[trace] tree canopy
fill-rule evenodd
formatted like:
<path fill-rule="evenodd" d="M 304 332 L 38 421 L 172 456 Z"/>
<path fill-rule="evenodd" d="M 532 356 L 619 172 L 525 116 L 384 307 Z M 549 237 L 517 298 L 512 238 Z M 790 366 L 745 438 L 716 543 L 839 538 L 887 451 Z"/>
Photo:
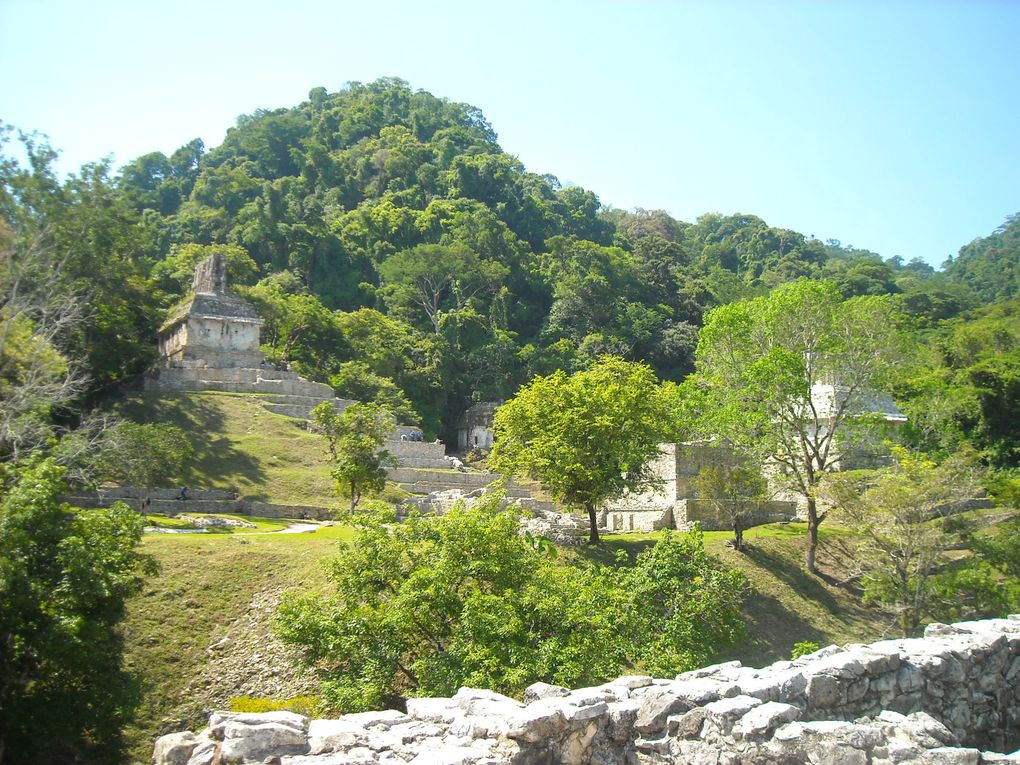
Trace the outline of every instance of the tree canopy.
<path fill-rule="evenodd" d="M 401 697 L 451 695 L 463 684 L 516 695 L 538 680 L 570 686 L 594 683 L 616 676 L 625 666 L 674 675 L 710 660 L 744 634 L 739 612 L 746 582 L 739 572 L 725 570 L 704 549 L 699 535 L 668 536 L 641 554 L 633 567 L 588 566 L 551 556 L 547 547 L 522 534 L 517 512 L 500 509 L 501 496 L 493 493 L 470 509 L 458 507 L 441 516 L 413 515 L 392 527 L 387 516 L 366 514 L 354 544 L 343 546 L 330 569 L 331 593 L 290 597 L 282 604 L 276 627 L 285 641 L 302 649 L 304 660 L 319 672 L 326 707 L 343 713 L 399 704 Z"/>
<path fill-rule="evenodd" d="M 761 465 L 772 465 L 805 501 L 808 521 L 807 569 L 814 572 L 817 529 L 825 514 L 818 511 L 815 493 L 820 477 L 837 468 L 846 454 L 851 432 L 859 445 L 879 422 L 872 412 L 874 394 L 887 388 L 895 371 L 909 360 L 908 345 L 898 311 L 889 296 L 864 296 L 844 300 L 833 283 L 804 280 L 783 285 L 766 296 L 732 303 L 709 313 L 698 343 L 698 372 L 684 383 L 700 406 L 694 429 L 705 436 L 722 438 Z"/>
<path fill-rule="evenodd" d="M 121 754 L 121 728 L 129 719 L 136 697 L 134 683 L 121 667 L 122 644 L 115 627 L 123 614 L 125 599 L 139 588 L 144 574 L 153 570 L 152 561 L 138 550 L 144 521 L 124 504 L 83 511 L 69 519 L 67 506 L 60 503 L 64 470 L 49 459 L 38 458 L 26 464 L 5 467 L 0 502 L 0 732 L 0 761 L 12 765 L 71 761 L 102 763 L 115 762 Z"/>
<path fill-rule="evenodd" d="M 561 370 L 546 377 L 536 377 L 496 411 L 494 426 L 494 444 L 490 460 L 491 467 L 508 475 L 519 475 L 539 479 L 556 499 L 587 513 L 590 524 L 590 543 L 599 542 L 596 511 L 599 504 L 648 479 L 648 463 L 658 452 L 658 446 L 665 432 L 666 407 L 652 370 L 646 365 L 606 356 L 585 370 L 569 376 Z"/>

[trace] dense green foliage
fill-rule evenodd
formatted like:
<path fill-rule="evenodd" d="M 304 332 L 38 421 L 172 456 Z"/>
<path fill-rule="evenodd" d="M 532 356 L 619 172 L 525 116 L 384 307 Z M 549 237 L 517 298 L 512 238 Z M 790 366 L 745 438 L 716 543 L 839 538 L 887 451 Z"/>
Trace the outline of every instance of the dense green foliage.
<path fill-rule="evenodd" d="M 29 137 L 29 168 L 3 159 L 1 209 L 19 244 L 35 237 L 67 253 L 67 283 L 73 286 L 88 274 L 90 321 L 57 347 L 86 360 L 93 387 L 139 371 L 151 360 L 161 312 L 187 291 L 190 265 L 211 246 L 227 246 L 233 283 L 258 286 L 246 292 L 264 314 L 266 355 L 348 395 L 367 396 L 447 440 L 470 401 L 505 399 L 533 375 L 582 369 L 604 352 L 649 363 L 660 378 L 677 381 L 693 369 L 697 335 L 704 311 L 802 277 L 829 279 L 844 296 L 895 294 L 906 312 L 928 326 L 988 300 L 1016 295 L 1016 218 L 990 237 L 968 245 L 943 275 L 918 260 L 909 263 L 771 226 L 753 215 L 706 214 L 690 224 L 658 211 L 605 210 L 593 192 L 530 172 L 500 149 L 492 128 L 477 109 L 414 90 L 398 79 L 384 79 L 331 92 L 316 87 L 299 106 L 241 116 L 221 145 L 209 150 L 197 139 L 167 156 L 155 151 L 131 162 L 115 177 L 100 163 L 61 183 L 52 172 L 53 150 Z M 366 353 L 365 332 L 381 343 Z"/>
<path fill-rule="evenodd" d="M 949 578 L 940 575 L 946 564 L 946 552 L 959 546 L 960 536 L 952 518 L 943 517 L 980 493 L 979 476 L 972 453 L 959 453 L 939 465 L 920 455 L 899 447 L 894 449 L 895 460 L 892 465 L 872 471 L 851 471 L 826 477 L 825 493 L 835 506 L 841 520 L 858 535 L 857 558 L 863 570 L 863 599 L 884 604 L 893 612 L 897 625 L 906 637 L 917 633 L 924 617 L 943 615 L 947 608 L 938 595 L 952 597 Z"/>
<path fill-rule="evenodd" d="M 496 411 L 494 426 L 494 444 L 489 463 L 496 470 L 510 476 L 523 476 L 541 480 L 555 499 L 588 514 L 591 544 L 599 541 L 596 513 L 598 505 L 649 479 L 649 462 L 658 452 L 658 444 L 664 440 L 668 409 L 649 366 L 605 355 L 588 369 L 569 375 L 561 370 L 546 377 L 536 377 Z"/>
<path fill-rule="evenodd" d="M 947 262 L 945 270 L 948 276 L 970 287 L 983 302 L 1015 299 L 1020 291 L 1020 213 L 1009 216 L 997 230 L 987 237 L 977 239 L 961 248 L 957 257 Z"/>
<path fill-rule="evenodd" d="M 640 556 L 634 567 L 613 568 L 575 564 L 550 555 L 547 547 L 520 533 L 517 514 L 499 509 L 500 497 L 495 496 L 468 510 L 458 508 L 439 518 L 414 515 L 390 529 L 382 516 L 365 516 L 354 544 L 341 549 L 330 570 L 335 591 L 326 597 L 315 595 L 295 596 L 284 602 L 278 617 L 278 631 L 287 642 L 297 645 L 322 677 L 325 706 L 343 712 L 380 708 L 405 696 L 450 696 L 462 685 L 490 688 L 513 695 L 539 680 L 570 686 L 589 684 L 617 676 L 627 666 L 671 674 L 700 665 L 743 636 L 739 610 L 745 584 L 741 574 L 722 570 L 717 560 L 705 552 L 698 535 L 668 536 Z"/>
<path fill-rule="evenodd" d="M 124 505 L 82 511 L 73 519 L 58 498 L 63 486 L 63 470 L 48 459 L 5 468 L 0 506 L 0 760 L 8 765 L 77 762 L 109 763 L 118 760 L 121 728 L 130 717 L 137 691 L 130 677 L 121 670 L 121 640 L 114 628 L 122 616 L 126 597 L 137 590 L 151 562 L 137 550 L 144 522 Z"/>
<path fill-rule="evenodd" d="M 915 373 L 897 381 L 895 387 L 909 417 L 908 436 L 913 443 L 927 450 L 944 456 L 967 442 L 980 450 L 992 467 L 1006 468 L 1020 466 L 1020 302 L 1013 300 L 976 310 L 944 323 L 930 335 L 928 361 Z"/>
<path fill-rule="evenodd" d="M 910 419 L 905 440 L 943 459 L 969 443 L 1004 481 L 1020 464 L 1019 221 L 1012 215 L 998 231 L 965 246 L 943 271 L 768 225 L 755 215 L 709 213 L 688 224 L 659 211 L 604 209 L 595 193 L 528 170 L 502 150 L 480 111 L 386 79 L 329 92 L 317 87 L 296 107 L 243 115 L 218 148 L 193 140 L 168 156 L 154 151 L 115 171 L 102 161 L 61 180 L 54 170 L 55 151 L 37 136 L 21 136 L 23 163 L 6 146 L 15 131 L 0 127 L 0 464 L 25 466 L 24 455 L 51 452 L 87 481 L 167 482 L 191 447 L 167 429 L 109 428 L 84 414 L 107 393 L 145 369 L 155 356 L 157 329 L 169 309 L 187 295 L 194 263 L 214 249 L 226 250 L 231 283 L 264 317 L 263 347 L 268 359 L 333 386 L 339 396 L 372 402 L 446 440 L 471 401 L 508 399 L 537 374 L 553 402 L 577 372 L 597 373 L 605 353 L 650 366 L 608 396 L 590 389 L 570 413 L 575 419 L 557 453 L 509 468 L 542 476 L 561 499 L 589 506 L 638 476 L 646 450 L 623 443 L 630 430 L 613 426 L 618 397 L 638 416 L 640 443 L 696 435 L 708 412 L 711 431 L 772 459 L 785 448 L 768 412 L 785 411 L 803 432 L 805 393 L 818 361 L 881 350 L 874 341 L 896 324 L 922 342 L 928 354 L 893 379 L 888 363 L 868 383 L 891 388 Z M 370 705 L 389 693 L 447 691 L 456 678 L 513 690 L 531 676 L 578 682 L 636 663 L 664 672 L 708 659 L 704 646 L 734 638 L 732 583 L 699 557 L 696 543 L 677 538 L 640 560 L 623 589 L 644 595 L 637 603 L 604 571 L 563 569 L 520 541 L 502 541 L 526 569 L 465 570 L 472 556 L 435 552 L 450 533 L 421 521 L 394 535 L 365 536 L 393 570 L 429 585 L 432 574 L 387 547 L 403 540 L 440 576 L 464 574 L 463 588 L 425 590 L 437 624 L 449 630 L 436 659 L 415 650 L 424 639 L 406 624 L 423 591 L 411 588 L 396 597 L 362 588 L 378 561 L 346 551 L 362 579 L 336 580 L 361 600 L 357 635 L 335 635 L 326 617 L 303 611 L 310 649 L 335 674 L 330 698 L 341 707 Z M 3 620 L 64 574 L 56 563 L 38 577 L 20 565 L 56 545 L 65 563 L 86 538 L 79 562 L 108 551 L 105 561 L 60 589 L 58 601 L 28 627 L 40 630 L 37 651 L 64 650 L 58 662 L 36 662 L 67 688 L 36 682 L 16 715 L 0 707 L 6 737 L 23 735 L 30 718 L 66 728 L 51 738 L 67 750 L 104 751 L 126 709 L 111 628 L 134 576 L 129 549 L 135 527 L 123 510 L 97 511 L 60 524 L 53 494 L 35 498 L 11 471 L 0 498 L 8 527 L 0 587 L 18 586 L 18 598 L 0 602 Z M 976 603 L 1017 571 L 1015 535 L 962 537 L 981 565 L 951 569 L 957 602 Z M 815 458 L 787 464 L 809 499 L 830 454 L 817 440 Z M 696 369 L 702 370 L 692 383 L 660 386 L 663 411 L 653 429 L 652 399 L 626 398 L 652 376 L 678 383 Z M 109 584 L 87 619 L 76 619 L 76 585 Z M 67 716 L 57 720 L 32 706 L 58 691 Z M 818 335 L 786 345 L 776 340 L 798 320 Z M 625 650 L 602 636 L 624 629 L 646 631 Z M 497 638 L 521 649 L 515 664 L 492 652 Z M 49 492 L 57 468 L 40 467 L 39 492 Z M 542 615 L 533 634 L 517 609 L 528 607 Z M 351 648 L 346 659 L 324 650 L 333 639 Z M 531 594 L 499 599 L 509 580 Z M 720 596 L 703 602 L 692 577 Z M 21 646 L 0 659 L 20 662 L 31 654 Z M 77 630 L 95 626 L 89 654 Z M 732 349 L 742 364 L 721 363 Z"/>

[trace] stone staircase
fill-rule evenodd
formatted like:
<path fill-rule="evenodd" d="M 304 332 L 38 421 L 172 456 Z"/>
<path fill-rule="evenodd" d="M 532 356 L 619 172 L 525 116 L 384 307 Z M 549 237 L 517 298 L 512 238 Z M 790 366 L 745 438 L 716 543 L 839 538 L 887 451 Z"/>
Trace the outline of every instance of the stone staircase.
<path fill-rule="evenodd" d="M 331 402 L 338 411 L 355 402 L 336 398 L 331 386 L 306 380 L 295 373 L 266 366 L 217 368 L 198 364 L 184 365 L 154 368 L 145 376 L 144 389 L 172 392 L 217 392 L 256 395 L 266 410 L 287 417 L 310 420 L 312 409 L 325 401 Z M 446 446 L 441 442 L 412 441 L 409 437 L 418 428 L 401 425 L 396 428 L 384 447 L 397 458 L 398 467 L 389 469 L 389 478 L 411 494 L 420 496 L 453 490 L 471 493 L 484 489 L 500 478 L 497 474 L 456 469 L 461 464 L 446 455 Z M 247 502 L 235 498 L 215 496 L 210 492 L 189 493 L 188 508 L 195 512 L 226 513 L 245 512 L 237 507 Z M 553 503 L 533 498 L 527 487 L 511 483 L 502 487 L 509 499 L 520 500 L 532 509 L 553 510 Z M 174 500 L 176 490 L 169 490 L 173 496 L 159 497 L 150 492 L 149 505 L 153 512 L 179 513 L 181 502 Z M 121 497 L 133 506 L 140 505 L 144 498 Z M 75 500 L 89 501 L 87 496 Z"/>

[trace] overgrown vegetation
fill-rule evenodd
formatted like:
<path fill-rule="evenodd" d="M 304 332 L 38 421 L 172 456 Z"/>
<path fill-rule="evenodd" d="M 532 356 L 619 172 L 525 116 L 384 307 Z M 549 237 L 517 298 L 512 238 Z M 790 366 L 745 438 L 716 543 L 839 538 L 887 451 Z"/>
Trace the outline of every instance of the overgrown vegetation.
<path fill-rule="evenodd" d="M 595 193 L 528 170 L 502 150 L 481 112 L 386 79 L 329 92 L 316 87 L 298 107 L 243 115 L 218 148 L 192 141 L 168 156 L 154 151 L 117 170 L 99 161 L 62 180 L 54 171 L 55 152 L 40 136 L 20 136 L 26 164 L 0 153 L 0 586 L 3 592 L 0 715 L 7 760 L 17 762 L 15 743 L 41 729 L 52 749 L 32 748 L 37 760 L 118 760 L 117 730 L 131 709 L 130 684 L 120 668 L 116 624 L 146 562 L 137 554 L 138 519 L 122 508 L 65 515 L 55 500 L 61 472 L 77 481 L 219 486 L 278 503 L 326 505 L 332 488 L 318 438 L 242 396 L 135 397 L 114 407 L 130 424 L 93 408 L 153 361 L 160 322 L 188 290 L 192 265 L 214 249 L 226 251 L 230 279 L 263 317 L 266 358 L 333 386 L 338 395 L 369 401 L 447 441 L 467 404 L 536 390 L 598 376 L 603 355 L 642 371 L 588 396 L 587 433 L 614 456 L 579 470 L 577 438 L 526 464 L 526 438 L 504 453 L 581 507 L 612 494 L 641 472 L 644 450 L 620 446 L 631 425 L 608 417 L 627 388 L 662 379 L 663 414 L 647 400 L 628 401 L 643 445 L 655 436 L 723 435 L 756 464 L 783 462 L 809 505 L 809 560 L 830 579 L 807 576 L 794 559 L 795 525 L 748 531 L 744 554 L 716 547 L 727 564 L 756 582 L 744 610 L 759 641 L 744 657 L 779 658 L 800 642 L 870 638 L 887 614 L 861 605 L 859 586 L 912 630 L 936 610 L 904 608 L 904 590 L 879 580 L 880 557 L 865 576 L 839 561 L 862 539 L 890 536 L 873 519 L 918 490 L 904 465 L 867 479 L 891 490 L 889 503 L 865 487 L 841 501 L 872 514 L 853 536 L 821 525 L 825 513 L 813 505 L 820 477 L 833 467 L 839 420 L 812 415 L 811 384 L 832 376 L 863 389 L 889 387 L 910 421 L 900 434 L 906 445 L 929 453 L 933 472 L 973 448 L 999 504 L 1015 506 L 1020 456 L 1019 218 L 967 246 L 942 271 L 772 227 L 753 215 L 706 214 L 689 224 L 658 211 L 604 209 Z M 514 518 L 494 512 L 415 520 L 390 532 L 366 522 L 358 545 L 343 548 L 327 611 L 306 600 L 289 605 L 290 632 L 327 677 L 326 702 L 338 708 L 366 707 L 407 692 L 447 692 L 461 681 L 516 691 L 532 678 L 584 683 L 633 666 L 667 673 L 705 661 L 739 637 L 734 605 L 741 578 L 707 557 L 695 537 L 617 540 L 554 560 L 547 545 L 513 534 Z M 284 581 L 303 588 L 320 584 L 315 561 L 348 532 L 334 527 L 312 537 L 165 539 L 146 542 L 172 570 L 137 597 L 127 628 L 132 667 L 147 683 L 135 737 L 151 737 L 169 709 L 194 722 L 181 681 L 206 659 L 209 640 L 262 589 Z M 977 515 L 931 520 L 900 517 L 927 540 L 936 525 L 955 541 L 906 578 L 908 589 L 971 616 L 1017 602 L 1019 520 Z M 338 632 L 328 614 L 352 617 L 353 632 Z M 874 432 L 868 419 L 854 415 L 846 430 Z"/>
<path fill-rule="evenodd" d="M 701 665 L 737 642 L 744 632 L 738 611 L 747 580 L 738 572 L 721 568 L 717 559 L 705 552 L 699 535 L 667 535 L 638 557 L 633 566 L 616 568 L 565 562 L 520 533 L 517 515 L 501 509 L 499 495 L 435 518 L 414 515 L 394 527 L 382 512 L 360 516 L 357 537 L 331 564 L 330 577 L 334 590 L 329 596 L 297 595 L 282 603 L 277 627 L 284 640 L 303 649 L 305 660 L 321 673 L 324 707 L 335 712 L 361 711 L 398 703 L 401 696 L 451 696 L 462 684 L 516 694 L 538 679 L 574 687 L 608 679 L 631 667 L 670 675 Z"/>
<path fill-rule="evenodd" d="M 121 668 L 123 646 L 116 628 L 123 615 L 126 599 L 139 590 L 144 575 L 153 573 L 153 561 L 138 550 L 143 525 L 139 516 L 124 505 L 81 511 L 71 520 L 59 500 L 64 470 L 48 459 L 36 459 L 26 464 L 3 466 L 0 511 L 0 761 L 10 765 L 69 762 L 109 763 L 123 756 L 122 730 L 139 701 L 135 679 Z"/>

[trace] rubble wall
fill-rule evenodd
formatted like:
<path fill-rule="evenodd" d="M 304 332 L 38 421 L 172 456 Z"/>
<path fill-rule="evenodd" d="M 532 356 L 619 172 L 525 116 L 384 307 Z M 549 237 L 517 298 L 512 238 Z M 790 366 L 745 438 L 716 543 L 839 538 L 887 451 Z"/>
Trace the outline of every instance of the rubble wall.
<path fill-rule="evenodd" d="M 755 670 L 733 662 L 690 672 L 669 681 L 630 675 L 596 687 L 571 690 L 540 683 L 529 688 L 521 702 L 490 691 L 462 688 L 453 698 L 411 698 L 405 710 L 351 714 L 332 720 L 312 720 L 287 712 L 259 714 L 214 713 L 205 732 L 169 734 L 156 741 L 155 765 L 207 765 L 231 762 L 277 762 L 281 765 L 340 765 L 344 763 L 489 764 L 501 763 L 587 765 L 674 763 L 750 764 L 847 763 L 851 765 L 1020 763 L 1020 754 L 1002 755 L 1020 745 L 1020 615 L 1012 618 L 929 626 L 924 638 L 825 648 L 808 656 Z"/>

